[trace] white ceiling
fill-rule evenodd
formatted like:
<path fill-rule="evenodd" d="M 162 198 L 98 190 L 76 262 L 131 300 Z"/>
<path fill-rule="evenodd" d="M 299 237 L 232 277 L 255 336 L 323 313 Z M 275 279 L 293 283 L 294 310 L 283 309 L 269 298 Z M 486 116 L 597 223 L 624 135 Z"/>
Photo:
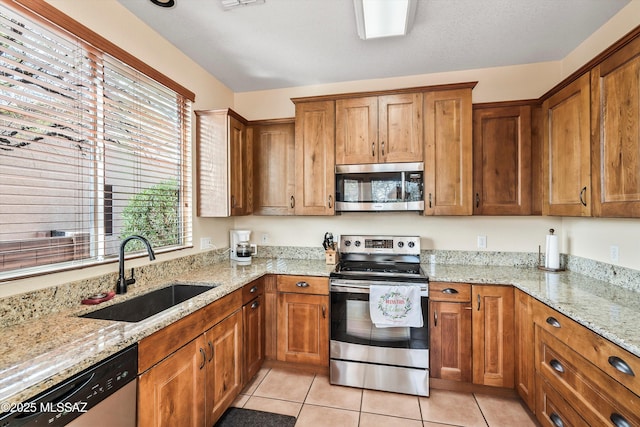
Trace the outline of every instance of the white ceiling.
<path fill-rule="evenodd" d="M 173 8 L 157 7 L 147 0 L 117 0 L 123 5 L 235 92 L 242 92 L 377 78 L 382 78 L 560 60 L 627 4 L 630 0 L 419 0 L 413 28 L 407 36 L 383 39 L 362 40 L 357 36 L 353 3 L 349 0 L 267 0 L 264 4 L 223 11 L 218 0 L 177 0 Z"/>

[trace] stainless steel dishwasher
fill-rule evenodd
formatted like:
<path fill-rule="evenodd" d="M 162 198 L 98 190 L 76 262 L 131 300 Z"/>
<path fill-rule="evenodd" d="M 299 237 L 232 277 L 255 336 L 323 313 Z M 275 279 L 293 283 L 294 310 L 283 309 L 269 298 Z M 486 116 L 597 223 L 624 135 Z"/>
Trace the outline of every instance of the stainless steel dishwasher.
<path fill-rule="evenodd" d="M 16 411 L 0 415 L 0 427 L 45 426 L 106 427 L 136 427 L 137 363 L 137 345 L 133 345 L 79 373 L 29 400 L 15 406 Z"/>

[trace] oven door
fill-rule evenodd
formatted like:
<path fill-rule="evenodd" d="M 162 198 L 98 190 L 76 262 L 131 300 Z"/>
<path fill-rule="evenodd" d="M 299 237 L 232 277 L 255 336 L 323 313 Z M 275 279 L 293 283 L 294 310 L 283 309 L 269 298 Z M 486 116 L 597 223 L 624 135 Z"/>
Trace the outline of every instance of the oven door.
<path fill-rule="evenodd" d="M 424 323 L 423 327 L 400 327 L 378 328 L 372 323 L 369 310 L 369 285 L 373 284 L 396 285 L 407 285 L 407 282 L 371 282 L 355 280 L 341 280 L 333 279 L 331 283 L 331 343 L 330 358 L 363 362 L 379 363 L 388 365 L 425 368 L 429 366 L 428 290 L 425 283 L 421 293 L 421 306 Z"/>

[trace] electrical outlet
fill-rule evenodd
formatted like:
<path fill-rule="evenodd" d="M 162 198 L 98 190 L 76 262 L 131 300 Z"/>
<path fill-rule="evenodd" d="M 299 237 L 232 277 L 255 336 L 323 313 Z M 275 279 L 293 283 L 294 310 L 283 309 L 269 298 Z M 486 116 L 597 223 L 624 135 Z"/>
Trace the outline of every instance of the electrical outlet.
<path fill-rule="evenodd" d="M 613 262 L 618 262 L 619 260 L 619 247 L 616 245 L 611 245 L 610 248 L 610 260 Z"/>
<path fill-rule="evenodd" d="M 261 243 L 264 245 L 269 243 L 270 237 L 268 233 L 263 233 L 261 236 Z"/>
<path fill-rule="evenodd" d="M 200 249 L 208 249 L 212 248 L 212 241 L 211 237 L 201 237 L 200 242 Z"/>
<path fill-rule="evenodd" d="M 486 249 L 487 247 L 487 237 L 483 235 L 479 235 L 478 237 L 477 235 L 477 247 L 480 249 Z"/>

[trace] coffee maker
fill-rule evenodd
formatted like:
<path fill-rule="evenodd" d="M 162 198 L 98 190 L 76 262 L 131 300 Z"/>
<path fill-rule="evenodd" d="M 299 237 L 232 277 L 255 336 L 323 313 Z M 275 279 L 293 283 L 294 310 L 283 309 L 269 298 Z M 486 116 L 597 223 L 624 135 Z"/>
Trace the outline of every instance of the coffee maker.
<path fill-rule="evenodd" d="M 235 261 L 241 265 L 247 265 L 251 264 L 252 256 L 257 254 L 257 245 L 249 243 L 251 231 L 249 230 L 230 230 L 230 259 Z"/>

